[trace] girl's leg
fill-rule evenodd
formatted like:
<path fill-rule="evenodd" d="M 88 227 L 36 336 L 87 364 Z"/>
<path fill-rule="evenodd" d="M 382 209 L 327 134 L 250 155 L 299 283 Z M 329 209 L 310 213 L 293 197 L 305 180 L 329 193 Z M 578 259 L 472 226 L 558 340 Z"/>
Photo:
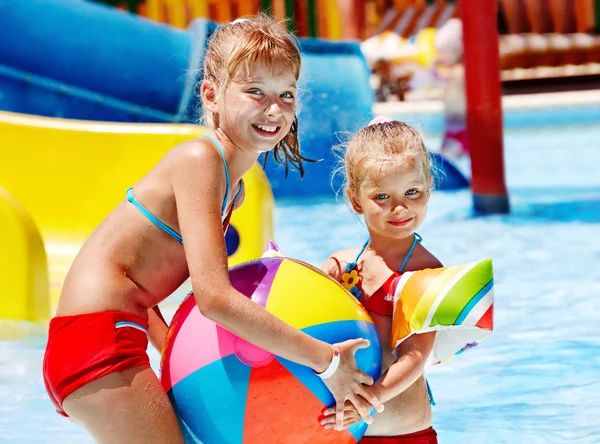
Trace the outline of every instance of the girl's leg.
<path fill-rule="evenodd" d="M 126 371 L 113 373 L 91 382 L 70 394 L 63 402 L 63 408 L 72 419 L 86 428 L 97 442 L 114 444 L 127 443 L 147 443 L 183 444 L 184 439 L 174 411 L 166 394 L 154 371 L 149 366 L 139 366 Z"/>

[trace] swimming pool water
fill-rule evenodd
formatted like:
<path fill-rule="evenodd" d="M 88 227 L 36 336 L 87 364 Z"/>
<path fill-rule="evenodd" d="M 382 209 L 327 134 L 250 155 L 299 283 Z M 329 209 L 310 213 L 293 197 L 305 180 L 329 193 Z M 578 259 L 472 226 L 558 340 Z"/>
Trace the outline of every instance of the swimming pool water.
<path fill-rule="evenodd" d="M 471 212 L 471 197 L 468 191 L 433 194 L 427 219 L 421 230 L 425 245 L 445 264 L 457 264 L 485 257 L 493 257 L 496 289 L 495 332 L 479 346 L 449 363 L 434 367 L 427 373 L 438 405 L 434 409 L 434 421 L 441 443 L 550 444 L 600 442 L 600 335 L 596 326 L 600 323 L 600 142 L 600 122 L 591 124 L 528 128 L 508 130 L 505 135 L 505 158 L 512 213 L 506 216 L 474 217 Z M 0 417 L 0 443 L 88 443 L 92 441 L 81 429 L 55 414 L 45 392 L 40 369 L 46 338 L 45 325 L 19 324 L 20 333 L 0 323 Z M 276 240 L 284 253 L 319 266 L 332 251 L 361 244 L 366 234 L 361 222 L 347 211 L 344 203 L 332 199 L 315 201 L 281 201 L 276 204 Z M 428 135 L 426 141 L 430 148 L 438 147 L 440 136 Z M 163 308 L 170 315 L 176 309 L 177 301 L 172 301 Z M 158 368 L 158 354 L 151 350 L 153 367 Z"/>

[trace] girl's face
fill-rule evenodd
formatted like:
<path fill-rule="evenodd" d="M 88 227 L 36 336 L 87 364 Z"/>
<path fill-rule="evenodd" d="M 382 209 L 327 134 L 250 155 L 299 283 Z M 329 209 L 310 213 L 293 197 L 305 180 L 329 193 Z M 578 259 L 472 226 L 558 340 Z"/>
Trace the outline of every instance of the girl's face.
<path fill-rule="evenodd" d="M 294 120 L 297 88 L 296 78 L 292 72 L 273 73 L 268 68 L 261 65 L 254 65 L 248 76 L 238 76 L 231 81 L 218 104 L 219 125 L 236 146 L 242 149 L 257 153 L 264 152 L 271 150 L 287 135 Z"/>
<path fill-rule="evenodd" d="M 409 160 L 402 165 L 386 163 L 374 170 L 361 184 L 358 195 L 351 197 L 354 208 L 359 214 L 363 214 L 367 226 L 370 232 L 389 238 L 400 239 L 407 237 L 414 233 L 423 222 L 427 213 L 427 205 L 430 194 L 423 172 Z"/>

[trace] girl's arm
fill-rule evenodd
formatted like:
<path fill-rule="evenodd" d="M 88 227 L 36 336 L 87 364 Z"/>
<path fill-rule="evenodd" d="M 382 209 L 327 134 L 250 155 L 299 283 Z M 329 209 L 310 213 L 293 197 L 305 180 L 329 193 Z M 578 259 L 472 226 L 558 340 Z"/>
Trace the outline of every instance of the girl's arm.
<path fill-rule="evenodd" d="M 226 248 L 222 229 L 221 206 L 225 190 L 225 177 L 222 160 L 217 152 L 205 142 L 196 141 L 187 144 L 175 162 L 172 184 L 176 200 L 179 225 L 183 239 L 187 262 L 196 301 L 202 314 L 242 338 L 281 357 L 312 368 L 317 372 L 324 372 L 333 360 L 334 349 L 331 345 L 311 337 L 285 323 L 234 289 L 229 279 Z M 355 350 L 368 346 L 367 340 L 354 340 L 336 345 L 341 357 L 339 368 L 332 376 L 324 381 L 336 400 L 337 416 L 341 425 L 345 400 L 350 400 L 365 419 L 371 422 L 368 403 L 379 410 L 384 407 L 362 384 L 372 385 L 373 379 L 359 370 L 354 359 Z"/>
<path fill-rule="evenodd" d="M 396 360 L 371 388 L 384 403 L 398 395 L 404 391 L 409 387 L 423 374 L 424 368 L 431 353 L 434 345 L 436 331 L 424 333 L 416 334 L 411 335 L 396 348 Z M 424 254 L 423 261 L 418 268 L 423 269 L 429 268 L 434 269 L 444 266 L 435 256 L 425 249 Z"/>
<path fill-rule="evenodd" d="M 397 396 L 409 387 L 422 375 L 429 356 L 432 350 L 435 338 L 435 332 L 427 332 L 429 333 L 414 334 L 401 343 L 397 349 L 398 358 L 371 388 L 381 401 L 384 403 Z"/>

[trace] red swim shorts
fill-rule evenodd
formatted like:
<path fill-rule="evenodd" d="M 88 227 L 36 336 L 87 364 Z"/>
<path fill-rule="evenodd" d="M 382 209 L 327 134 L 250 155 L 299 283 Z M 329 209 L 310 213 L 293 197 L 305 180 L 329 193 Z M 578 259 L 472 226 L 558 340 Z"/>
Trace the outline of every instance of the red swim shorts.
<path fill-rule="evenodd" d="M 375 437 L 370 436 L 364 437 L 360 440 L 360 444 L 438 444 L 437 434 L 431 426 L 430 428 L 414 433 L 397 436 Z"/>
<path fill-rule="evenodd" d="M 93 381 L 112 373 L 124 371 L 138 366 L 149 365 L 149 359 L 146 352 L 148 343 L 147 333 L 148 322 L 130 313 L 115 311 L 107 311 L 70 316 L 56 317 L 50 320 L 48 340 L 43 363 L 43 376 L 47 391 L 59 414 L 68 416 L 62 408 L 62 401 L 74 391 Z"/>

